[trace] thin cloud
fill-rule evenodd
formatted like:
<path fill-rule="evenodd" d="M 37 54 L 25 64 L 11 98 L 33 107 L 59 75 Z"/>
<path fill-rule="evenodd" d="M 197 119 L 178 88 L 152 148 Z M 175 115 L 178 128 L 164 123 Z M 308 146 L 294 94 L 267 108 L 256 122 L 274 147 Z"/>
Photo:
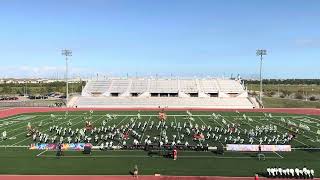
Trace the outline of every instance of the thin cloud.
<path fill-rule="evenodd" d="M 12 66 L 7 66 L 5 67 L 0 67 L 0 77 L 5 78 L 9 77 L 22 78 L 40 78 L 38 77 L 47 78 L 64 78 L 65 74 L 65 67 L 61 66 L 41 66 L 37 67 L 29 66 L 16 66 L 18 67 Z M 70 67 L 69 72 L 69 76 L 73 77 L 74 76 L 80 76 L 86 73 L 93 70 L 91 70 L 87 68 L 75 67 Z"/>
<path fill-rule="evenodd" d="M 320 47 L 320 38 L 305 38 L 303 39 L 296 39 L 295 41 L 295 45 L 302 47 Z"/>

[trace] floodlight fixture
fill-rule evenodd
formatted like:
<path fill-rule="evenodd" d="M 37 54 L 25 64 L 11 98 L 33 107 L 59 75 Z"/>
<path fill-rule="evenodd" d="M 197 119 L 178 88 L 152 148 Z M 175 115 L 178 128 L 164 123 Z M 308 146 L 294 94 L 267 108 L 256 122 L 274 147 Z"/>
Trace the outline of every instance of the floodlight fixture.
<path fill-rule="evenodd" d="M 66 76 L 65 74 L 66 78 L 65 76 L 66 80 L 66 105 L 68 106 L 69 95 L 68 86 L 68 57 L 71 57 L 72 55 L 72 50 L 68 49 L 62 49 L 61 52 L 62 55 L 65 56 L 66 66 Z"/>
<path fill-rule="evenodd" d="M 263 82 L 262 77 L 262 68 L 263 56 L 266 55 L 267 55 L 267 50 L 263 49 L 259 49 L 257 50 L 256 51 L 256 55 L 259 56 L 260 56 L 260 93 L 259 97 L 261 105 L 262 103 L 262 93 L 263 95 L 262 90 L 262 80 Z"/>

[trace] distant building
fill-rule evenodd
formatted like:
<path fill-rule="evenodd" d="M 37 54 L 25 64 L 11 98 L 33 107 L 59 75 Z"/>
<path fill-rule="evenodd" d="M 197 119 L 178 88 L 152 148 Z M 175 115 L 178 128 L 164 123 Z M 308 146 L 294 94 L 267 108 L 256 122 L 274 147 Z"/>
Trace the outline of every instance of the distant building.
<path fill-rule="evenodd" d="M 4 79 L 0 79 L 0 84 L 11 84 L 9 83 L 18 84 L 26 84 L 24 83 L 33 84 L 46 83 L 61 82 L 65 82 L 65 80 L 63 79 L 58 79 L 60 80 L 55 79 L 35 78 L 34 79 L 30 78 L 24 78 L 26 79 L 20 78 L 2 78 Z M 83 80 L 80 79 L 82 78 L 75 78 L 73 79 L 69 79 L 69 83 L 78 83 Z"/>

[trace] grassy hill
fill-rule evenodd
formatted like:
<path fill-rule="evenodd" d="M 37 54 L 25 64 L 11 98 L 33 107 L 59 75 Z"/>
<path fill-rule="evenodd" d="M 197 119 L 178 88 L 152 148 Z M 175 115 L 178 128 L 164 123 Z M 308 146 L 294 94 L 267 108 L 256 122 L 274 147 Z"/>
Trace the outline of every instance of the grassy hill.
<path fill-rule="evenodd" d="M 270 97 L 264 97 L 263 99 L 263 103 L 266 108 L 320 108 L 320 101 L 309 101 L 293 99 L 276 98 Z"/>

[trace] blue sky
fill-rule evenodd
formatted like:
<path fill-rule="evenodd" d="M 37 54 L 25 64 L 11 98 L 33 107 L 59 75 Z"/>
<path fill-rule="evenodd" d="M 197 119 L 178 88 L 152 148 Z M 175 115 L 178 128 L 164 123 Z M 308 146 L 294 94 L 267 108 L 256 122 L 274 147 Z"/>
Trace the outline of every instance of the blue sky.
<path fill-rule="evenodd" d="M 63 77 L 64 60 L 59 49 L 68 47 L 74 51 L 70 62 L 71 70 L 71 76 L 89 77 L 97 73 L 109 76 L 136 76 L 153 76 L 157 75 L 162 76 L 227 76 L 239 74 L 245 77 L 257 77 L 259 66 L 259 60 L 255 53 L 256 49 L 263 48 L 269 50 L 264 62 L 264 76 L 270 78 L 320 78 L 320 0 L 219 0 L 93 0 L 27 0 L 0 0 L 0 77 Z"/>

